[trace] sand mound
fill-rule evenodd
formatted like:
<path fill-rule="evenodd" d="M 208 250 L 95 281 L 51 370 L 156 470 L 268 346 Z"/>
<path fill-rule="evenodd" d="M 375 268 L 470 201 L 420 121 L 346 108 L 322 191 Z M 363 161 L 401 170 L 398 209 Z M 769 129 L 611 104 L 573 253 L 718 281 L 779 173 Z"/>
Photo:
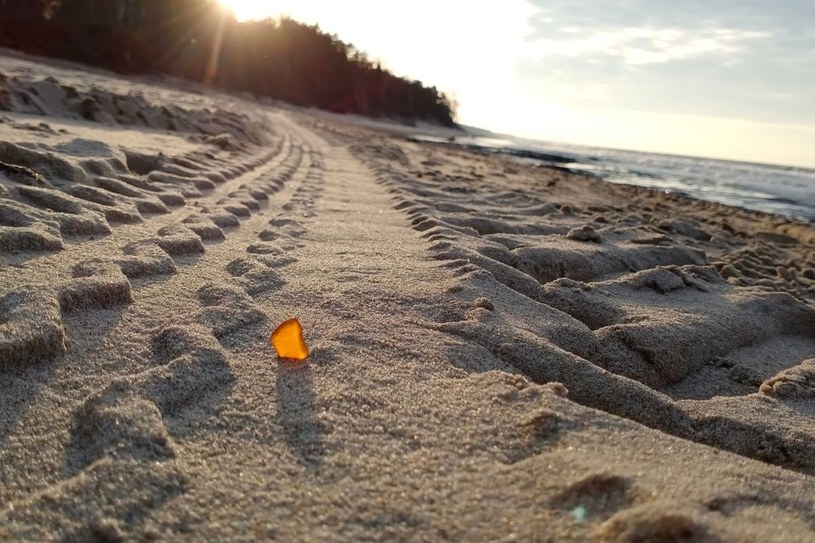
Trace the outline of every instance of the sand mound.
<path fill-rule="evenodd" d="M 435 256 L 459 271 L 460 277 L 453 291 L 462 299 L 474 301 L 475 308 L 457 320 L 434 327 L 481 344 L 499 361 L 517 368 L 538 382 L 562 381 L 575 400 L 665 431 L 814 474 L 815 424 L 806 416 L 812 409 L 797 410 L 796 423 L 782 428 L 758 423 L 759 400 L 750 399 L 770 375 L 759 373 L 742 352 L 771 343 L 775 349 L 810 353 L 815 344 L 815 309 L 804 302 L 812 297 L 813 283 L 805 278 L 793 281 L 794 272 L 778 271 L 794 283 L 774 284 L 771 292 L 741 286 L 752 282 L 729 277 L 725 265 L 711 266 L 712 258 L 699 242 L 710 242 L 712 228 L 692 219 L 670 216 L 671 210 L 664 205 L 657 223 L 655 215 L 629 207 L 629 214 L 611 223 L 606 215 L 615 208 L 608 201 L 601 206 L 583 200 L 583 208 L 573 204 L 578 187 L 561 188 L 556 173 L 546 186 L 536 185 L 534 192 L 512 192 L 494 178 L 456 175 L 467 166 L 466 158 L 446 156 L 446 162 L 411 164 L 408 172 L 400 160 L 382 160 L 382 153 L 357 144 L 357 155 L 371 164 L 394 197 L 395 207 L 409 214 L 413 227 L 427 239 Z M 724 359 L 734 359 L 727 373 L 714 389 L 696 374 L 707 374 Z M 709 415 L 719 393 L 744 398 L 739 409 L 718 409 L 719 415 Z M 796 248 L 800 243 L 782 234 L 762 235 L 762 243 L 782 237 L 780 247 Z M 735 246 L 737 237 L 720 227 L 715 233 L 721 245 Z M 784 361 L 788 369 L 805 364 L 800 357 Z M 689 396 L 698 400 L 690 404 L 675 401 Z M 716 222 L 715 209 L 707 216 L 707 224 Z M 476 213 L 501 219 L 473 217 Z M 798 299 L 778 289 L 800 295 Z M 486 309 L 480 295 L 490 302 Z M 806 256 L 813 248 L 802 247 Z M 796 375 L 805 370 L 786 370 Z"/>

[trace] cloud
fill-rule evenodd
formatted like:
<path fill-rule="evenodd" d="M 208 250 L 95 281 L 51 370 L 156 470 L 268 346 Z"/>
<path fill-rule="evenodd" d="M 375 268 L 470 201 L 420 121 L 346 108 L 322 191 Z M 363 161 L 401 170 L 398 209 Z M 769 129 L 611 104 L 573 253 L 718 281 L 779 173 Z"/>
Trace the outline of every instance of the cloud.
<path fill-rule="evenodd" d="M 815 28 L 810 22 L 815 19 L 815 5 L 809 0 L 790 0 L 783 2 L 748 0 L 736 3 L 729 0 L 687 0 L 680 2 L 661 0 L 532 0 L 535 12 L 530 19 L 523 59 L 518 62 L 516 74 L 528 83 L 536 84 L 544 98 L 565 101 L 572 105 L 637 109 L 647 111 L 725 116 L 775 122 L 798 122 L 815 123 L 815 106 L 810 98 L 815 94 Z"/>
<path fill-rule="evenodd" d="M 684 0 L 680 3 L 672 0 L 529 0 L 537 11 L 530 22 L 540 37 L 548 37 L 553 29 L 557 32 L 570 32 L 574 29 L 615 28 L 635 27 L 644 28 L 729 28 L 764 31 L 770 28 L 796 28 L 802 31 L 809 30 L 811 18 L 806 17 L 812 10 L 811 0 L 788 0 L 784 2 L 776 2 L 772 0 L 744 0 L 736 3 L 731 0 Z"/>
<path fill-rule="evenodd" d="M 744 42 L 769 37 L 768 33 L 755 31 L 720 28 L 701 29 L 690 31 L 679 28 L 649 28 L 629 26 L 611 29 L 597 29 L 585 34 L 578 28 L 570 28 L 567 32 L 560 31 L 560 38 L 542 38 L 534 40 L 533 54 L 540 56 L 550 56 L 557 55 L 571 58 L 596 55 L 617 57 L 624 65 L 631 66 L 662 63 L 714 54 L 725 55 L 738 53 Z"/>

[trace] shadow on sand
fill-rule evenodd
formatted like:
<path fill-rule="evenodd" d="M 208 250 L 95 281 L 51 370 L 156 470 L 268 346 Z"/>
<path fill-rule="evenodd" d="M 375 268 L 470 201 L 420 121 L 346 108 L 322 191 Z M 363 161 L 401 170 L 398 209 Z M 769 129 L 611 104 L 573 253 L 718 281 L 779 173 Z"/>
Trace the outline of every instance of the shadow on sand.
<path fill-rule="evenodd" d="M 282 362 L 278 370 L 276 384 L 276 394 L 278 421 L 282 427 L 286 444 L 298 460 L 307 468 L 314 469 L 319 467 L 325 452 L 323 440 L 324 426 L 316 417 L 318 413 L 317 399 L 314 389 L 312 364 L 315 358 L 319 358 L 319 353 L 312 353 L 312 362 Z"/>

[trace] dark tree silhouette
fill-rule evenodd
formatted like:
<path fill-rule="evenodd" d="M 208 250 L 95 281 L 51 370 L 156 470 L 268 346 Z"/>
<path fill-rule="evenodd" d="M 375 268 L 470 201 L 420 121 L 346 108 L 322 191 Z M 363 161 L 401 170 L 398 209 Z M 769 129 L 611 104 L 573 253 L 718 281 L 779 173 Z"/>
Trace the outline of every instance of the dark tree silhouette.
<path fill-rule="evenodd" d="M 449 126 L 453 125 L 453 102 L 434 87 L 426 87 L 420 82 L 397 77 L 353 47 L 311 25 L 305 25 L 287 18 L 239 23 L 214 0 L 0 0 L 0 44 L 29 52 L 79 61 L 125 73 L 160 74 L 193 80 L 231 91 L 246 92 L 305 106 L 312 106 L 336 112 L 428 120 Z"/>

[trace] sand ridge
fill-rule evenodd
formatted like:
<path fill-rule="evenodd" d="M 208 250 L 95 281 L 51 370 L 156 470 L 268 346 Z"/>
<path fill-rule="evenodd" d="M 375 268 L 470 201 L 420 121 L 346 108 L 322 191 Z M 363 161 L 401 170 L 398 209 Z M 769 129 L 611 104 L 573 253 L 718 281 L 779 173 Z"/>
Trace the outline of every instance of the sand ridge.
<path fill-rule="evenodd" d="M 183 105 L 205 100 L 260 138 L 232 146 L 231 120 L 209 138 L 190 120 L 185 145 L 149 153 L 151 130 L 167 144 L 180 132 L 169 127 L 126 126 L 141 143 L 96 142 L 93 131 L 114 121 L 107 117 L 58 121 L 69 109 L 34 112 L 74 134 L 31 132 L 17 118 L 0 129 L 15 134 L 0 175 L 3 236 L 0 251 L 0 538 L 19 540 L 186 540 L 437 541 L 441 540 L 558 541 L 807 541 L 813 538 L 813 367 L 815 331 L 812 226 L 600 182 L 562 170 L 535 168 L 493 157 L 423 145 L 312 113 L 285 112 L 217 95 L 199 96 L 157 86 L 143 91 L 158 109 L 171 97 Z M 311 357 L 304 363 L 279 363 L 267 339 L 276 325 L 296 315 L 303 323 Z M 94 75 L 97 94 L 127 102 L 129 81 Z M 82 90 L 81 75 L 71 66 L 51 69 L 50 89 L 67 85 Z M 193 106 L 177 113 L 183 119 L 198 118 Z M 28 83 L 15 81 L 17 93 L 31 93 Z M 57 148 L 66 137 L 76 140 L 71 148 Z"/>
<path fill-rule="evenodd" d="M 557 188 L 572 180 L 554 175 L 533 193 L 522 193 L 473 170 L 495 166 L 486 160 L 476 166 L 458 156 L 446 156 L 446 169 L 438 158 L 423 161 L 416 170 L 405 169 L 402 160 L 383 160 L 381 150 L 370 151 L 359 145 L 359 153 L 377 167 L 383 180 L 397 196 L 397 205 L 412 217 L 413 227 L 431 242 L 437 258 L 458 269 L 474 292 L 492 291 L 495 296 L 513 300 L 502 309 L 514 318 L 486 309 L 460 322 L 444 324 L 444 330 L 482 342 L 494 355 L 539 381 L 570 381 L 576 368 L 583 366 L 587 381 L 571 388 L 577 400 L 679 435 L 812 473 L 812 406 L 765 402 L 762 397 L 778 372 L 808 363 L 800 358 L 786 361 L 787 366 L 762 367 L 745 352 L 772 341 L 777 350 L 793 349 L 810 356 L 815 345 L 815 312 L 809 302 L 813 286 L 806 268 L 800 279 L 786 293 L 739 287 L 750 282 L 738 276 L 729 281 L 709 261 L 705 252 L 684 242 L 713 237 L 685 216 L 669 220 L 671 210 L 662 204 L 662 216 L 653 227 L 645 213 L 636 225 L 626 216 L 615 225 L 596 214 L 610 207 L 588 204 L 585 210 L 571 203 L 577 187 Z M 742 397 L 727 409 L 712 409 L 724 399 L 714 398 L 705 403 L 691 387 L 679 385 L 710 366 L 723 369 L 718 390 L 707 386 L 702 396 Z M 622 388 L 630 394 L 641 387 L 629 382 L 621 386 L 619 376 L 643 384 L 655 391 L 697 396 L 696 402 L 670 402 L 660 394 L 644 394 L 653 409 L 634 408 L 628 399 L 618 406 Z M 753 411 L 774 411 L 779 420 L 765 427 L 755 424 Z M 802 253 L 805 262 L 812 257 L 812 247 L 805 243 Z M 535 307 L 544 324 L 531 325 Z M 721 227 L 717 235 L 727 240 L 728 230 Z M 484 206 L 492 208 L 488 219 L 482 216 Z M 455 175 L 469 167 L 471 176 Z M 782 268 L 779 278 L 793 275 Z M 574 354 L 593 364 L 581 363 Z"/>

